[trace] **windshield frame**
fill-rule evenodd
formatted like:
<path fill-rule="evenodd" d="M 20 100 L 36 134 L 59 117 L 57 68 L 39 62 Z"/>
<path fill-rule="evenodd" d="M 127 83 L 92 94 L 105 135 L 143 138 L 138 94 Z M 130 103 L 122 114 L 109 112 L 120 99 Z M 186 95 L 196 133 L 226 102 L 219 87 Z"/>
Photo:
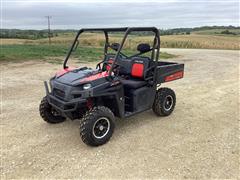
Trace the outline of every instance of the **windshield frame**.
<path fill-rule="evenodd" d="M 79 36 L 84 32 L 103 32 L 105 37 L 104 54 L 104 58 L 106 57 L 109 45 L 109 38 L 108 33 L 111 32 L 125 32 L 125 33 L 118 49 L 114 58 L 113 57 L 113 62 L 111 67 L 109 71 L 109 76 L 110 74 L 111 76 L 114 65 L 116 62 L 116 60 L 119 56 L 124 44 L 126 40 L 128 35 L 132 32 L 143 31 L 150 31 L 154 33 L 155 35 L 153 44 L 152 48 L 152 52 L 151 59 L 156 61 L 156 63 L 159 59 L 160 43 L 160 37 L 159 30 L 155 27 L 126 27 L 122 28 L 96 28 L 90 29 L 92 28 L 86 29 L 80 29 L 77 34 L 70 48 L 64 61 L 63 66 L 64 69 L 68 68 L 67 63 L 78 41 Z"/>

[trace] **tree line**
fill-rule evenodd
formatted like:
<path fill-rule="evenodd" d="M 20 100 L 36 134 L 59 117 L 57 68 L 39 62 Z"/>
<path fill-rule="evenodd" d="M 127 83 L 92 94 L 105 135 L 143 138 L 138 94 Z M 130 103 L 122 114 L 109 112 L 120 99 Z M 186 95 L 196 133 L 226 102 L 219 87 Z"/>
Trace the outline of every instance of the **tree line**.
<path fill-rule="evenodd" d="M 238 34 L 233 32 L 230 30 L 239 29 L 240 31 L 240 27 L 230 26 L 201 26 L 203 27 L 187 28 L 183 28 L 163 29 L 158 29 L 160 30 L 160 34 L 161 36 L 168 35 L 177 35 L 186 34 L 188 35 L 195 31 L 202 31 L 207 30 L 218 29 L 223 30 L 219 33 L 222 34 L 227 34 L 236 35 Z M 45 38 L 49 37 L 48 30 L 29 30 L 11 29 L 0 29 L 0 38 L 10 38 L 29 39 L 33 39 L 31 40 Z M 75 33 L 78 31 L 76 30 L 71 29 L 67 30 L 52 30 L 50 36 L 53 37 L 59 36 L 60 34 L 65 33 Z M 141 34 L 136 32 L 132 34 L 145 35 L 151 35 L 151 33 L 147 32 L 142 32 Z"/>

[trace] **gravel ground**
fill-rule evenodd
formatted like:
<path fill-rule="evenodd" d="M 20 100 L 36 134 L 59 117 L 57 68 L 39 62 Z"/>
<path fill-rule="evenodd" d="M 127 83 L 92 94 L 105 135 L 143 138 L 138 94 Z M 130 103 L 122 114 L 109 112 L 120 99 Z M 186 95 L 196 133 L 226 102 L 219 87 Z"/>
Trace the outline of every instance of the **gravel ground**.
<path fill-rule="evenodd" d="M 45 178 L 123 179 L 168 178 L 230 178 L 235 179 L 239 178 L 239 66 L 239 51 L 211 50 L 198 50 L 164 49 L 166 52 L 181 55 L 175 61 L 185 63 L 185 78 L 174 82 L 162 84 L 175 90 L 177 97 L 177 103 L 174 113 L 168 117 L 156 117 L 151 110 L 127 119 L 117 120 L 115 132 L 108 144 L 95 148 L 89 147 L 82 143 L 79 134 L 79 121 L 69 121 L 60 124 L 52 125 L 46 123 L 39 117 L 38 106 L 45 93 L 42 81 L 48 79 L 62 66 L 37 61 L 24 63 L 17 63 L 1 64 L 2 80 L 3 85 L 1 90 L 2 96 L 1 131 L 1 179 L 20 178 L 36 179 Z"/>

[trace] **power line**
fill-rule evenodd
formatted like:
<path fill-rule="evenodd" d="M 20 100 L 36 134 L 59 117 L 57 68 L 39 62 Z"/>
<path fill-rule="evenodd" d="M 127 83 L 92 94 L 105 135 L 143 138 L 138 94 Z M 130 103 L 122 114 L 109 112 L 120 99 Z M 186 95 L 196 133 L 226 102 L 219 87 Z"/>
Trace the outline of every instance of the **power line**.
<path fill-rule="evenodd" d="M 48 32 L 49 44 L 51 44 L 51 34 L 50 23 L 50 19 L 53 17 L 51 16 L 46 16 L 46 17 L 48 20 Z"/>

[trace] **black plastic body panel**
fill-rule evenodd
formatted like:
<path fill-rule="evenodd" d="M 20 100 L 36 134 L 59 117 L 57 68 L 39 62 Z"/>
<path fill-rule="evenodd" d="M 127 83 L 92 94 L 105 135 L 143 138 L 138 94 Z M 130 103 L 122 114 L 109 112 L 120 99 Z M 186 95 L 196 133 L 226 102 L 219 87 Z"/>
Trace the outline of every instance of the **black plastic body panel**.
<path fill-rule="evenodd" d="M 157 61 L 158 65 L 156 68 L 156 76 L 155 76 L 157 84 L 160 84 L 166 82 L 165 79 L 166 77 L 178 72 L 184 72 L 184 64 L 180 64 L 172 62 L 158 62 Z"/>
<path fill-rule="evenodd" d="M 135 112 L 140 112 L 146 110 L 151 109 L 154 99 L 156 91 L 153 87 L 149 87 L 145 86 L 137 89 L 133 89 L 128 92 L 129 101 L 129 105 L 130 105 L 128 109 L 127 110 L 134 113 Z"/>
<path fill-rule="evenodd" d="M 72 86 L 59 82 L 59 79 L 53 79 L 50 81 L 51 87 L 51 91 L 45 81 L 45 85 L 48 102 L 62 115 L 71 119 L 75 119 L 75 116 L 72 114 L 76 114 L 76 111 L 80 111 L 87 108 L 87 102 L 89 98 L 95 101 L 100 105 L 103 105 L 110 108 L 114 112 L 115 116 L 124 117 L 124 93 L 123 86 L 117 78 L 110 81 L 106 77 L 95 80 L 95 83 L 91 82 L 93 85 L 93 87 L 87 90 L 83 90 L 82 87 L 83 83 L 77 86 Z"/>

